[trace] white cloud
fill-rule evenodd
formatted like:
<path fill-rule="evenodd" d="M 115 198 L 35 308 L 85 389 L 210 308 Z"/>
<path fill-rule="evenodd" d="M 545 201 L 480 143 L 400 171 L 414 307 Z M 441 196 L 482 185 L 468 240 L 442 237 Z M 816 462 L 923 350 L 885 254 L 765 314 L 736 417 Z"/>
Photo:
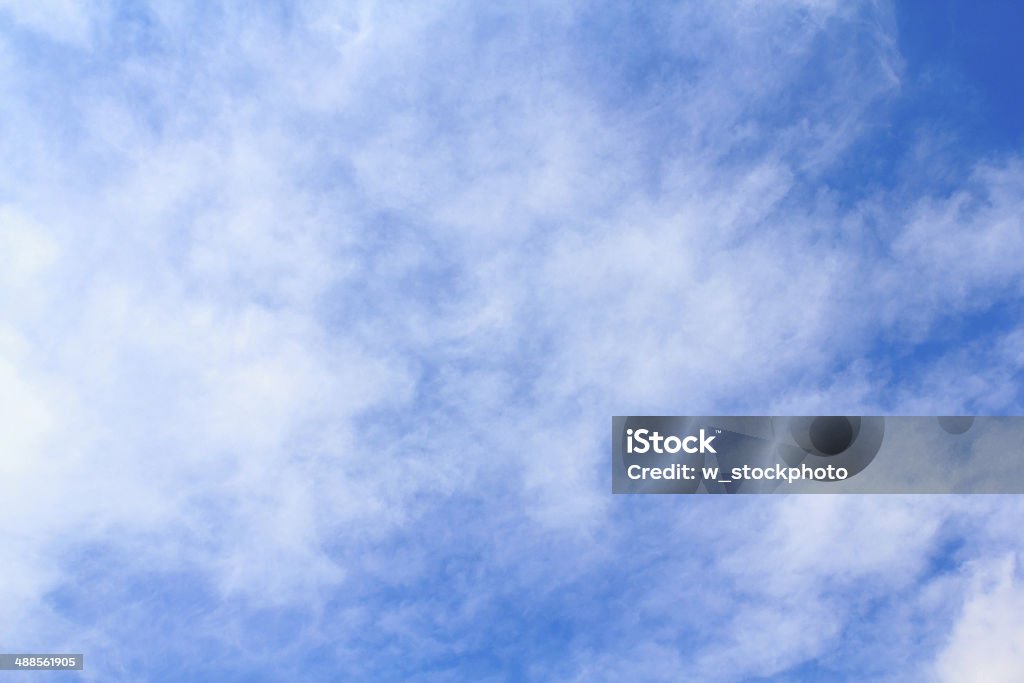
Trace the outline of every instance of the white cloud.
<path fill-rule="evenodd" d="M 987 683 L 991 681 L 1012 681 L 1024 678 L 1024 587 L 1019 579 L 1015 557 L 1010 556 L 977 569 L 973 589 L 968 595 L 961 614 L 953 628 L 949 641 L 939 655 L 936 665 L 938 680 L 960 683 Z"/>
<path fill-rule="evenodd" d="M 919 387 L 946 393 L 973 372 L 971 397 L 1020 360 L 1008 335 L 996 359 L 983 352 L 936 363 L 879 399 L 889 368 L 864 355 L 879 330 L 904 335 L 904 319 L 923 329 L 989 291 L 1011 288 L 1020 266 L 1011 259 L 1019 228 L 1017 162 L 981 163 L 966 188 L 951 197 L 878 196 L 851 210 L 817 188 L 815 178 L 857 140 L 875 107 L 898 95 L 901 66 L 886 9 L 827 2 L 686 6 L 650 21 L 651 50 L 635 65 L 629 49 L 591 55 L 588 44 L 613 45 L 622 16 L 603 17 L 583 6 L 523 9 L 447 3 L 416 7 L 302 5 L 284 20 L 263 9 L 185 12 L 173 3 L 156 4 L 149 52 L 119 38 L 108 17 L 81 15 L 78 44 L 96 44 L 96 67 L 40 66 L 5 45 L 3 152 L 0 247 L 11 262 L 0 274 L 0 381 L 11 398 L 0 423 L 10 446 L 2 465 L 24 478 L 5 494 L 4 520 L 21 525 L 17 558 L 0 595 L 19 616 L 0 633 L 58 631 L 53 595 L 77 587 L 74 559 L 53 550 L 56 543 L 124 552 L 126 575 L 173 570 L 193 573 L 226 605 L 196 629 L 215 633 L 243 610 L 317 606 L 333 595 L 345 618 L 318 622 L 356 660 L 357 635 L 381 627 L 416 654 L 438 652 L 447 636 L 468 649 L 474 622 L 504 598 L 495 575 L 529 596 L 546 595 L 614 566 L 614 556 L 642 542 L 649 510 L 682 536 L 680 547 L 658 545 L 657 578 L 626 590 L 672 633 L 682 619 L 669 601 L 691 553 L 712 568 L 723 601 L 748 600 L 733 612 L 706 602 L 722 640 L 689 653 L 708 677 L 771 675 L 826 651 L 856 612 L 841 597 L 858 585 L 875 584 L 875 596 L 913 589 L 958 510 L 942 501 L 813 498 L 738 505 L 693 500 L 677 530 L 678 506 L 611 501 L 604 482 L 608 417 L 620 413 L 712 413 L 722 408 L 825 410 L 847 405 L 914 410 Z M 688 645 L 668 634 L 635 650 L 666 663 L 636 675 L 673 680 Z M 611 670 L 622 651 L 575 647 L 587 680 Z M 452 591 L 379 605 L 378 583 L 395 591 L 435 581 Z M 879 260 L 867 213 L 892 221 L 892 255 Z M 115 649 L 116 620 L 95 625 L 90 637 Z M 124 623 L 144 623 L 145 609 L 126 605 Z M 1008 388 L 988 405 L 1003 409 L 1016 400 Z M 40 26 L 23 7 L 16 21 Z M 63 85 L 44 98 L 39 82 Z M 745 667 L 725 666 L 741 652 Z"/>
<path fill-rule="evenodd" d="M 89 42 L 92 25 L 91 15 L 106 8 L 99 2 L 85 2 L 73 0 L 0 0 L 0 13 L 5 13 L 19 25 L 57 41 L 64 42 L 77 46 L 84 46 Z"/>

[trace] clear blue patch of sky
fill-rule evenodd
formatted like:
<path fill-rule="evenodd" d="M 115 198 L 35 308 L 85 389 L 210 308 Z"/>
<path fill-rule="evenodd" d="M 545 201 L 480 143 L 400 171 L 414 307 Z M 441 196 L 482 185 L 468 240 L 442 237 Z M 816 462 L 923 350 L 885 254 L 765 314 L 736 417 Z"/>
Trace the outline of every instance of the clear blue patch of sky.
<path fill-rule="evenodd" d="M 993 158 L 1020 151 L 1024 138 L 1024 41 L 1024 3 L 1006 1 L 972 3 L 949 0 L 912 0 L 894 5 L 899 49 L 903 62 L 899 94 L 873 120 L 866 136 L 823 180 L 848 201 L 855 202 L 867 194 L 899 184 L 907 191 L 949 191 L 963 180 L 978 159 Z"/>

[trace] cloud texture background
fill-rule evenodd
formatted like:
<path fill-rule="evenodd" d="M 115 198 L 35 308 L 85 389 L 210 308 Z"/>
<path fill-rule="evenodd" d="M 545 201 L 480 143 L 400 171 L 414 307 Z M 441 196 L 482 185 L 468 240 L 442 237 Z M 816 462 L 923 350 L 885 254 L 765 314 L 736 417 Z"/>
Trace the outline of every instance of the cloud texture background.
<path fill-rule="evenodd" d="M 1024 175 L 1013 41 L 1020 13 L 963 21 L 963 6 L 811 1 L 618 4 L 582 3 L 133 3 L 0 0 L 0 595 L 3 650 L 85 652 L 84 680 L 1006 681 L 1024 678 L 1023 503 L 1014 497 L 807 497 L 720 500 L 610 496 L 608 429 L 611 414 L 1011 414 L 1021 412 Z"/>

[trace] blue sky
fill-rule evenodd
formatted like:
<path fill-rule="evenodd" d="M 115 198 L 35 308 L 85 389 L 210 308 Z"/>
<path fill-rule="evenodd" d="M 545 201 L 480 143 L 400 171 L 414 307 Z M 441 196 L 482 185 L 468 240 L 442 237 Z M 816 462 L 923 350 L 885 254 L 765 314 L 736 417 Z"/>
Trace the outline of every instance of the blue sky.
<path fill-rule="evenodd" d="M 35 675 L 39 680 L 210 681 L 981 681 L 1024 680 L 1024 586 L 1020 564 L 1024 505 L 1015 497 L 872 496 L 710 499 L 610 495 L 608 428 L 611 414 L 1019 414 L 1022 406 L 1024 211 L 1022 11 L 1011 3 L 802 1 L 661 3 L 245 3 L 0 0 L 0 433 L 0 650 L 84 652 L 85 672 Z"/>

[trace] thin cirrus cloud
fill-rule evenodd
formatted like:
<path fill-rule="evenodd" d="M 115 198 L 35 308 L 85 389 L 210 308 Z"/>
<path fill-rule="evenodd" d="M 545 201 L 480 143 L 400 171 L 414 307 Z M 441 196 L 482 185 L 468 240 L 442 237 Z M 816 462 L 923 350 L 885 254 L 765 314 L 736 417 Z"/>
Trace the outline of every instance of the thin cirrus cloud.
<path fill-rule="evenodd" d="M 1016 600 L 1019 506 L 1010 499 L 827 498 L 743 501 L 621 500 L 608 495 L 605 441 L 609 414 L 763 412 L 1012 412 L 1019 409 L 1020 329 L 1004 312 L 1018 307 L 1022 240 L 1019 149 L 1003 149 L 964 160 L 926 142 L 950 138 L 938 116 L 878 159 L 864 161 L 920 77 L 901 52 L 900 11 L 880 3 L 780 2 L 645 6 L 423 4 L 93 4 L 0 2 L 0 220 L 4 453 L 0 481 L 4 617 L 0 631 L 9 649 L 85 651 L 86 679 L 677 680 L 682 670 L 705 680 L 961 680 L 981 639 L 994 672 L 1020 670 L 1011 641 L 1022 628 L 1012 609 L 987 618 L 986 604 Z"/>

